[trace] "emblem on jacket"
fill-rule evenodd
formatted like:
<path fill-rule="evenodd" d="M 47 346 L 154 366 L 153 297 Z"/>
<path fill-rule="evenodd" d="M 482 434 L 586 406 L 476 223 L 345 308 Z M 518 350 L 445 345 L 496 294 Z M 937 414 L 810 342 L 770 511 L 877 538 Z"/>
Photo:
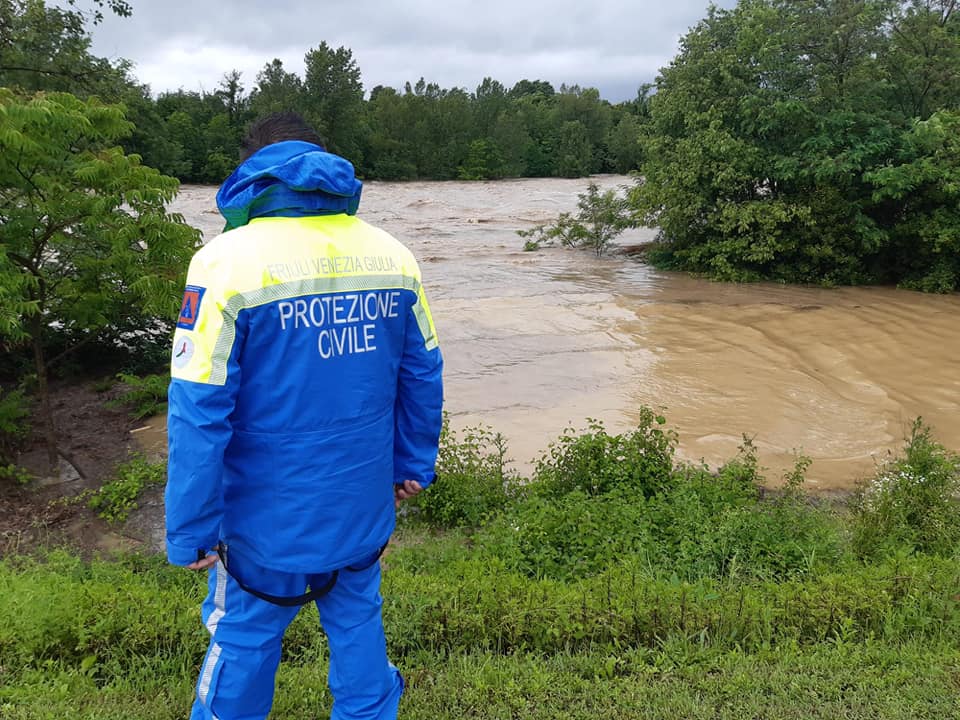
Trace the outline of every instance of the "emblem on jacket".
<path fill-rule="evenodd" d="M 185 289 L 177 325 L 178 328 L 190 330 L 194 329 L 198 318 L 201 302 L 206 289 L 198 286 L 187 285 Z"/>
<path fill-rule="evenodd" d="M 174 346 L 172 354 L 172 364 L 178 369 L 182 369 L 190 362 L 195 352 L 195 345 L 193 340 L 188 336 L 184 334 L 178 334 L 174 340 Z"/>

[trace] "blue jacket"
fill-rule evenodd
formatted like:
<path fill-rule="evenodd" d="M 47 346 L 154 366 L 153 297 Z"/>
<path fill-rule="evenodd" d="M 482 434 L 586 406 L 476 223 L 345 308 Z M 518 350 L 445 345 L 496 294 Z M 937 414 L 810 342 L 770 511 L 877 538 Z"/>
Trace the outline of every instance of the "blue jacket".
<path fill-rule="evenodd" d="M 393 484 L 411 478 L 426 486 L 433 480 L 442 405 L 442 360 L 418 265 L 410 252 L 394 238 L 355 217 L 361 186 L 348 162 L 307 143 L 287 142 L 268 146 L 243 163 L 221 188 L 217 201 L 231 228 L 198 251 L 191 263 L 172 354 L 168 420 L 169 460 L 166 494 L 167 550 L 170 562 L 185 566 L 221 541 L 258 566 L 289 572 L 325 572 L 366 559 L 386 542 L 394 527 Z"/>

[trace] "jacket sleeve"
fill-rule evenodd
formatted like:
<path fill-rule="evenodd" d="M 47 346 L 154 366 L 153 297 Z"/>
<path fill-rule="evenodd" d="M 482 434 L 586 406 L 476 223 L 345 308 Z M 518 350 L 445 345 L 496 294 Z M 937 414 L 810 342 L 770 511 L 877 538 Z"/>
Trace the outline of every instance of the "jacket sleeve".
<path fill-rule="evenodd" d="M 171 563 L 184 566 L 197 560 L 198 550 L 208 551 L 215 547 L 219 538 L 223 506 L 222 479 L 223 455 L 232 435 L 230 417 L 234 409 L 240 376 L 237 355 L 243 341 L 243 330 L 231 315 L 224 289 L 216 282 L 220 275 L 205 263 L 202 249 L 191 262 L 171 359 L 171 381 L 168 392 L 168 472 L 165 498 L 167 555 Z"/>
<path fill-rule="evenodd" d="M 420 286 L 416 301 L 408 312 L 404 349 L 399 370 L 395 417 L 394 466 L 394 481 L 399 484 L 408 479 L 417 481 L 426 488 L 433 480 L 442 420 L 442 403 L 443 399 L 442 376 L 443 362 L 437 339 L 436 331 L 424 291 Z"/>

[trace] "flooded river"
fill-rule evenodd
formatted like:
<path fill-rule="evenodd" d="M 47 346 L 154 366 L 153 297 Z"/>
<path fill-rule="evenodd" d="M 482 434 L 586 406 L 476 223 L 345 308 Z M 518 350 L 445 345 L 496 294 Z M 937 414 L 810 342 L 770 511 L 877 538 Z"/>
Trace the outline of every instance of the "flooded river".
<path fill-rule="evenodd" d="M 588 180 L 537 179 L 479 183 L 367 183 L 359 215 L 402 239 L 419 258 L 445 357 L 446 405 L 455 427 L 484 423 L 506 435 L 515 467 L 526 474 L 537 456 L 569 424 L 583 428 L 587 417 L 601 419 L 611 431 L 630 430 L 641 404 L 662 409 L 679 434 L 681 457 L 715 465 L 735 455 L 744 434 L 752 437 L 770 479 L 776 482 L 798 449 L 814 460 L 807 476 L 811 489 L 845 488 L 871 473 L 875 463 L 900 446 L 913 418 L 922 415 L 945 445 L 960 450 L 960 296 L 932 296 L 891 289 L 859 288 L 833 290 L 761 284 L 731 286 L 657 271 L 625 257 L 596 258 L 589 252 L 554 248 L 526 254 L 515 231 L 552 220 L 560 212 L 573 210 Z M 223 227 L 214 203 L 215 187 L 184 186 L 174 208 L 211 238 Z M 620 238 L 622 245 L 652 239 L 654 231 L 638 230 Z M 627 177 L 597 178 L 603 188 L 628 183 Z"/>

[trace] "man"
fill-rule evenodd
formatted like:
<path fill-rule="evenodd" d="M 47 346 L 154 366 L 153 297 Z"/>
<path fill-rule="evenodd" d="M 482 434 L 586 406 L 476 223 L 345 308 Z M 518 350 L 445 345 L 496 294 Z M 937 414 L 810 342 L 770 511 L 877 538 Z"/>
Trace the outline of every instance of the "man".
<path fill-rule="evenodd" d="M 192 261 L 174 342 L 169 397 L 169 462 L 166 494 L 167 550 L 170 562 L 196 570 L 210 569 L 209 593 L 201 612 L 212 639 L 200 673 L 192 718 L 227 720 L 266 718 L 271 706 L 282 635 L 304 601 L 315 599 L 330 648 L 329 684 L 334 698 L 332 718 L 393 720 L 403 688 L 402 678 L 387 658 L 381 614 L 379 555 L 395 527 L 395 505 L 431 483 L 441 422 L 441 355 L 416 260 L 397 240 L 355 217 L 362 188 L 349 162 L 325 151 L 320 140 L 296 114 L 271 115 L 251 128 L 244 142 L 244 160 L 218 191 L 217 202 L 228 229 L 197 252 Z"/>

